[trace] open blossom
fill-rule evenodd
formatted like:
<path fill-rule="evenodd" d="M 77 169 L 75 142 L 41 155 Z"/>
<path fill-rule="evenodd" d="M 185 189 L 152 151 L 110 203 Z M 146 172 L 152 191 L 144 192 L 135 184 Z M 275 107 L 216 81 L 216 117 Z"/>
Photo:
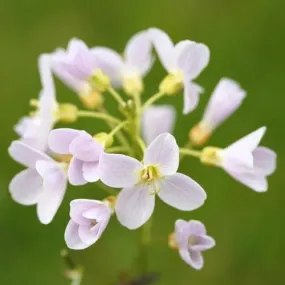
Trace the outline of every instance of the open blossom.
<path fill-rule="evenodd" d="M 169 74 L 164 80 L 160 86 L 160 91 L 170 95 L 178 92 L 184 87 L 184 106 L 183 113 L 186 114 L 192 111 L 197 107 L 199 100 L 199 95 L 203 92 L 203 88 L 193 82 L 193 80 L 197 78 L 202 71 L 208 64 L 210 56 L 210 51 L 206 45 L 188 40 L 181 41 L 175 45 L 173 43 L 166 33 L 156 28 L 150 28 L 149 32 L 155 48 L 162 64 Z"/>
<path fill-rule="evenodd" d="M 148 31 L 141 31 L 133 36 L 128 42 L 125 49 L 123 56 L 113 50 L 106 47 L 96 47 L 92 49 L 93 54 L 94 54 L 99 58 L 102 63 L 102 69 L 110 78 L 114 87 L 123 87 L 128 94 L 132 95 L 135 93 L 141 93 L 143 89 L 143 85 L 142 80 L 143 76 L 146 75 L 152 66 L 153 60 L 151 52 L 152 46 Z"/>
<path fill-rule="evenodd" d="M 202 120 L 192 129 L 190 134 L 190 138 L 193 144 L 200 145 L 204 144 L 207 140 L 213 131 L 221 124 L 239 108 L 243 101 L 246 96 L 246 92 L 242 89 L 238 83 L 230 79 L 226 78 L 222 78 L 219 82 L 214 91 L 205 110 Z"/>
<path fill-rule="evenodd" d="M 14 141 L 9 148 L 9 153 L 13 159 L 25 166 L 27 168 L 16 175 L 10 183 L 9 190 L 12 197 L 17 203 L 24 205 L 37 205 L 37 214 L 41 223 L 46 224 L 51 222 L 62 202 L 67 186 L 67 180 L 65 172 L 65 163 L 58 163 L 44 153 L 29 146 L 19 141 Z"/>
<path fill-rule="evenodd" d="M 66 243 L 69 248 L 77 250 L 84 249 L 90 246 L 96 242 L 101 236 L 108 224 L 110 218 L 113 212 L 109 202 L 107 201 L 102 202 L 102 201 L 83 199 L 79 199 L 71 201 L 70 206 L 70 217 L 71 219 L 68 224 L 65 233 L 65 239 Z"/>
<path fill-rule="evenodd" d="M 156 138 L 147 148 L 144 154 L 143 163 L 131 157 L 119 154 L 102 154 L 99 166 L 101 181 L 110 187 L 123 188 L 118 195 L 115 207 L 116 214 L 121 224 L 131 229 L 135 229 L 141 226 L 149 219 L 153 212 L 155 204 L 155 193 L 166 203 L 180 210 L 187 211 L 193 210 L 202 206 L 206 198 L 206 194 L 200 185 L 186 175 L 177 172 L 179 164 L 179 149 L 174 137 L 171 134 L 163 133 Z"/>
<path fill-rule="evenodd" d="M 177 220 L 175 223 L 175 232 L 174 236 L 176 245 L 178 247 L 179 253 L 182 259 L 188 264 L 194 268 L 198 270 L 202 269 L 204 262 L 203 258 L 202 253 L 203 252 L 214 247 L 215 245 L 215 240 L 211 237 L 207 235 L 206 229 L 204 225 L 200 222 L 195 220 L 192 220 L 188 222 L 183 220 Z"/>
<path fill-rule="evenodd" d="M 25 143 L 42 151 L 47 151 L 47 138 L 55 123 L 57 119 L 58 106 L 56 101 L 55 90 L 50 64 L 50 57 L 45 54 L 39 57 L 39 68 L 41 81 L 42 85 L 42 89 L 39 95 L 39 101 L 35 100 L 33 103 L 37 110 L 29 117 L 23 117 L 14 128 L 17 134 L 21 136 L 21 140 Z"/>
<path fill-rule="evenodd" d="M 144 139 L 147 144 L 149 144 L 159 135 L 166 132 L 172 133 L 174 126 L 175 122 L 176 112 L 174 108 L 170 105 L 152 105 L 147 108 L 144 112 L 142 116 L 142 134 Z"/>
<path fill-rule="evenodd" d="M 98 168 L 99 160 L 100 156 L 104 149 L 103 145 L 96 141 L 91 135 L 86 132 L 67 128 L 60 129 L 56 129 L 51 132 L 48 141 L 50 149 L 54 152 L 58 154 L 65 155 L 71 155 L 72 157 L 68 169 L 68 177 L 70 184 L 75 185 L 83 185 L 89 182 L 94 182 L 99 180 L 99 175 Z"/>
<path fill-rule="evenodd" d="M 270 149 L 265 147 L 260 147 L 258 146 L 267 128 L 262 127 L 237 141 L 225 149 L 205 148 L 204 155 L 202 155 L 202 160 L 206 158 L 205 162 L 207 163 L 207 158 L 211 157 L 212 163 L 221 167 L 233 177 L 233 178 L 258 192 L 263 192 L 268 189 L 267 176 L 271 175 L 276 170 L 276 153 Z M 211 161 L 209 161 L 210 165 Z"/>

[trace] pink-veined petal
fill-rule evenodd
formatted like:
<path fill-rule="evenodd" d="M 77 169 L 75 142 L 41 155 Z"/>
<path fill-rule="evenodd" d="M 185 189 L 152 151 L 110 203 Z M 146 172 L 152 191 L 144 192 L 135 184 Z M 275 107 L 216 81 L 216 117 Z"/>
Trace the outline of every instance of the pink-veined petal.
<path fill-rule="evenodd" d="M 16 161 L 27 167 L 31 168 L 35 168 L 36 162 L 39 160 L 44 160 L 51 161 L 52 159 L 44 153 L 27 145 L 20 141 L 13 141 L 10 146 L 8 150 L 9 153 L 12 158 Z"/>
<path fill-rule="evenodd" d="M 174 137 L 168 133 L 163 133 L 158 136 L 147 148 L 144 155 L 144 165 L 158 165 L 159 169 L 163 175 L 170 175 L 176 173 L 179 165 L 179 148 Z"/>
<path fill-rule="evenodd" d="M 156 28 L 151 28 L 150 30 L 149 28 L 150 37 L 152 41 L 161 63 L 168 72 L 170 72 L 174 69 L 176 68 L 176 63 L 175 59 L 174 46 L 171 40 L 167 34 L 161 30 Z"/>
<path fill-rule="evenodd" d="M 90 246 L 91 245 L 84 244 L 81 240 L 78 233 L 79 225 L 74 222 L 75 221 L 70 220 L 66 228 L 65 233 L 65 241 L 68 247 L 69 248 L 75 250 L 81 250 L 86 248 Z"/>
<path fill-rule="evenodd" d="M 75 186 L 84 185 L 88 182 L 84 179 L 83 172 L 83 161 L 79 160 L 74 157 L 71 160 L 68 171 L 68 179 L 70 184 Z"/>
<path fill-rule="evenodd" d="M 144 112 L 142 118 L 142 131 L 143 137 L 147 144 L 149 144 L 159 135 L 165 132 L 172 133 L 175 124 L 176 112 L 174 108 L 170 105 L 160 105 L 154 106 L 154 105 L 147 108 Z"/>
<path fill-rule="evenodd" d="M 192 179 L 183 174 L 177 173 L 176 174 L 164 177 L 159 183 L 160 187 L 160 191 L 158 192 L 158 196 L 166 203 L 171 206 L 183 211 L 187 211 L 194 210 L 202 206 L 207 196 L 205 192 L 201 186 L 196 182 Z"/>
<path fill-rule="evenodd" d="M 143 165 L 137 160 L 131 157 L 125 155 L 117 154 L 111 154 L 103 153 L 100 159 L 99 164 L 99 175 L 102 182 L 108 186 L 116 188 L 120 188 L 130 186 L 136 184 L 139 180 L 139 172 L 143 169 Z"/>
<path fill-rule="evenodd" d="M 14 176 L 9 185 L 9 191 L 14 201 L 15 201 L 20 204 L 25 205 L 34 205 L 38 202 L 39 198 L 39 197 L 43 191 L 42 179 L 35 169 L 27 169 L 20 172 L 15 176 Z"/>
<path fill-rule="evenodd" d="M 199 102 L 200 96 L 204 91 L 204 89 L 200 86 L 192 82 L 187 81 L 189 80 L 184 80 L 184 99 L 183 114 L 185 115 L 193 111 L 197 107 Z"/>
<path fill-rule="evenodd" d="M 155 204 L 155 196 L 149 193 L 148 185 L 136 185 L 138 186 L 126 187 L 120 192 L 116 201 L 115 210 L 118 219 L 121 224 L 126 227 L 130 229 L 135 229 L 141 226 L 149 219 L 153 212 Z"/>
<path fill-rule="evenodd" d="M 49 135 L 48 142 L 49 148 L 54 152 L 60 154 L 69 154 L 69 147 L 72 141 L 81 134 L 81 131 L 76 130 L 68 128 L 59 128 L 61 129 L 56 129 L 51 131 Z"/>

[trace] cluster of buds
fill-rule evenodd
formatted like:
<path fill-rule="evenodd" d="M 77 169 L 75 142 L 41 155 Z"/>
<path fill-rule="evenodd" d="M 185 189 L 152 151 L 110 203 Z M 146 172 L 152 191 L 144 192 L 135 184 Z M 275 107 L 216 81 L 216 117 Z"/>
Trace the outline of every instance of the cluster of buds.
<path fill-rule="evenodd" d="M 201 185 L 188 176 L 178 172 L 179 163 L 183 157 L 190 156 L 200 159 L 201 163 L 222 168 L 237 181 L 258 192 L 267 191 L 267 177 L 276 170 L 276 155 L 273 150 L 258 146 L 267 128 L 262 127 L 225 148 L 209 146 L 199 149 L 194 148 L 204 146 L 214 131 L 239 108 L 247 94 L 234 80 L 222 78 L 212 94 L 201 121 L 190 130 L 183 148 L 179 147 L 172 133 L 175 124 L 176 112 L 172 106 L 164 105 L 152 105 L 165 96 L 175 96 L 183 92 L 184 103 L 183 114 L 191 113 L 198 106 L 200 94 L 205 90 L 194 81 L 208 64 L 210 57 L 209 48 L 203 44 L 188 40 L 174 44 L 166 33 L 156 28 L 152 28 L 140 32 L 132 37 L 127 44 L 123 55 L 105 47 L 90 48 L 80 40 L 72 39 L 65 50 L 61 48 L 52 53 L 40 55 L 39 66 L 42 88 L 38 100 L 32 100 L 31 104 L 36 110 L 20 120 L 15 129 L 20 138 L 12 143 L 8 150 L 11 157 L 27 168 L 14 176 L 8 188 L 13 199 L 22 205 L 36 205 L 38 217 L 41 223 L 47 224 L 52 221 L 64 198 L 68 183 L 75 186 L 94 183 L 94 187 L 102 188 L 109 193 L 104 200 L 77 199 L 70 202 L 70 218 L 65 233 L 66 244 L 71 249 L 80 250 L 91 246 L 100 238 L 114 213 L 123 226 L 131 230 L 141 227 L 150 219 L 154 210 L 156 196 L 169 205 L 181 211 L 191 211 L 203 206 L 207 196 Z M 187 221 L 177 220 L 175 224 L 175 232 L 169 235 L 169 246 L 178 250 L 182 259 L 195 269 L 201 269 L 203 265 L 202 252 L 213 247 L 215 243 L 214 239 L 207 235 L 206 228 L 201 222 L 193 220 Z M 154 49 L 167 74 L 160 84 L 156 93 L 143 102 L 144 85 L 143 79 L 155 62 Z M 101 120 L 107 124 L 109 130 L 104 133 L 90 134 L 85 131 L 68 128 L 53 129 L 57 122 L 73 123 L 82 117 Z M 81 110 L 73 104 L 57 102 L 53 76 L 56 76 L 77 93 L 85 109 Z M 108 95 L 117 102 L 120 117 L 109 114 L 104 99 Z M 122 89 L 121 95 L 117 90 Z"/>

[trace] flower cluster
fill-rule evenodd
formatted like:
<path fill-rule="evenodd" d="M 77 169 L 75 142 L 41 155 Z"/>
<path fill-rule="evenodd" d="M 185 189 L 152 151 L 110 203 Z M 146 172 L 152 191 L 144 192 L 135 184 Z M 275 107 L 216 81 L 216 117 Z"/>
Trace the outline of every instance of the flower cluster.
<path fill-rule="evenodd" d="M 247 94 L 239 84 L 231 79 L 221 78 L 211 96 L 201 121 L 189 130 L 184 147 L 179 147 L 172 133 L 175 124 L 176 110 L 170 105 L 152 105 L 164 96 L 175 96 L 183 92 L 184 103 L 183 114 L 191 113 L 198 106 L 200 94 L 205 90 L 194 81 L 209 63 L 210 55 L 209 48 L 204 44 L 186 40 L 174 44 L 166 33 L 156 28 L 151 28 L 135 34 L 127 44 L 123 55 L 106 47 L 89 48 L 85 43 L 78 39 L 72 39 L 69 43 L 67 49 L 60 48 L 49 54 L 40 55 L 39 66 L 42 88 L 38 99 L 31 100 L 31 105 L 36 109 L 29 116 L 22 118 L 14 128 L 20 139 L 13 141 L 9 149 L 10 156 L 27 168 L 14 176 L 8 188 L 13 199 L 23 205 L 37 205 L 37 214 L 41 223 L 47 224 L 52 221 L 63 200 L 68 183 L 75 186 L 93 183 L 99 188 L 114 194 L 102 200 L 77 199 L 70 202 L 70 219 L 65 232 L 65 240 L 68 247 L 77 250 L 86 248 L 92 245 L 101 237 L 112 215 L 116 214 L 118 221 L 129 229 L 134 230 L 148 223 L 154 210 L 156 196 L 169 205 L 181 211 L 191 211 L 203 206 L 207 196 L 201 185 L 188 176 L 178 172 L 179 162 L 186 156 L 197 158 L 204 164 L 222 168 L 237 181 L 258 192 L 267 191 L 267 177 L 273 173 L 276 167 L 276 154 L 268 148 L 258 146 L 267 128 L 262 127 L 225 148 L 221 148 L 205 145 L 214 131 L 239 108 Z M 175 224 L 175 232 L 169 235 L 169 246 L 178 250 L 182 259 L 195 269 L 201 269 L 203 265 L 202 252 L 213 247 L 215 243 L 214 239 L 207 235 L 205 227 L 201 222 L 193 220 L 189 221 L 177 220 Z M 144 92 L 144 76 L 149 72 L 155 61 L 154 50 L 167 73 L 160 84 L 156 93 L 143 102 Z M 57 122 L 72 123 L 83 117 L 101 120 L 107 124 L 109 130 L 103 133 L 89 134 L 84 130 L 77 130 L 70 128 L 53 129 Z M 77 106 L 67 103 L 59 103 L 56 97 L 54 78 L 55 75 L 77 94 L 85 109 L 79 110 Z M 105 107 L 104 98 L 108 96 L 112 97 L 118 105 L 119 117 L 111 115 Z M 122 89 L 121 95 L 117 90 Z"/>

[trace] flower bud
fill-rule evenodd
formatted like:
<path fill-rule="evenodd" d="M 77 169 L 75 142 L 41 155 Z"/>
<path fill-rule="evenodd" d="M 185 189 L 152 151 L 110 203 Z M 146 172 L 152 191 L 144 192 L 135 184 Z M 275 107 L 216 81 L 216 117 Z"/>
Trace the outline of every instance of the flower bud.
<path fill-rule="evenodd" d="M 220 165 L 223 158 L 222 159 L 221 153 L 221 149 L 220 149 L 216 147 L 206 147 L 202 150 L 200 159 L 201 163 L 202 163 L 209 166 L 218 166 Z"/>
<path fill-rule="evenodd" d="M 98 142 L 104 146 L 104 148 L 106 148 L 111 147 L 114 141 L 114 140 L 113 136 L 111 136 L 108 134 L 104 132 L 100 132 L 102 133 L 99 133 L 93 136 L 94 139 Z"/>
<path fill-rule="evenodd" d="M 125 92 L 130 96 L 138 94 L 141 94 L 143 90 L 143 83 L 141 78 L 138 74 L 134 73 L 135 74 L 129 74 L 129 75 L 124 77 L 123 80 L 123 87 Z"/>
<path fill-rule="evenodd" d="M 177 250 L 178 248 L 175 236 L 175 235 L 174 231 L 173 233 L 169 234 L 168 239 L 168 244 L 171 249 Z"/>
<path fill-rule="evenodd" d="M 98 69 L 90 76 L 89 81 L 92 87 L 96 90 L 100 92 L 105 92 L 110 86 L 110 79 L 102 70 Z"/>
<path fill-rule="evenodd" d="M 209 139 L 211 135 L 211 128 L 207 125 L 201 122 L 200 122 L 192 128 L 189 132 L 189 139 L 192 145 L 195 146 L 201 146 L 205 144 Z"/>
<path fill-rule="evenodd" d="M 72 123 L 76 121 L 77 119 L 77 114 L 78 110 L 76 106 L 72 104 L 66 103 L 62 104 L 60 104 L 58 108 L 57 117 L 59 121 L 67 123 Z"/>
<path fill-rule="evenodd" d="M 182 89 L 183 85 L 183 78 L 182 74 L 178 73 L 171 73 L 164 78 L 160 84 L 159 88 L 160 92 L 161 92 L 168 95 L 174 95 L 176 94 Z"/>
<path fill-rule="evenodd" d="M 80 97 L 80 98 L 82 102 L 85 107 L 92 110 L 100 108 L 103 105 L 104 99 L 103 95 L 99 92 L 93 90 L 89 92 L 88 93 L 81 96 Z"/>

